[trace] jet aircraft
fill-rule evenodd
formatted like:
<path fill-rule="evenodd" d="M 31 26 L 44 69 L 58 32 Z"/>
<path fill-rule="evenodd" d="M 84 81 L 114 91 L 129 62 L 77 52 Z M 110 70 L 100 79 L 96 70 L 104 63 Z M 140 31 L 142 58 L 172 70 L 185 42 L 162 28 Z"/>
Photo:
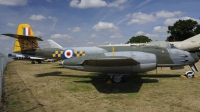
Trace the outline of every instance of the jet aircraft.
<path fill-rule="evenodd" d="M 14 53 L 18 53 L 26 55 L 47 58 L 59 59 L 59 60 L 63 59 L 62 65 L 67 68 L 77 70 L 93 72 L 98 72 L 107 73 L 114 82 L 120 82 L 122 77 L 125 75 L 129 75 L 133 73 L 148 72 L 146 71 L 154 70 L 158 67 L 171 67 L 171 69 L 180 69 L 187 65 L 191 67 L 192 71 L 191 71 L 185 73 L 188 78 L 194 77 L 194 72 L 197 72 L 198 70 L 195 64 L 199 59 L 197 55 L 190 53 L 186 51 L 180 50 L 174 47 L 168 42 L 162 42 L 157 46 L 153 45 L 153 46 L 148 45 L 126 46 L 109 46 L 87 47 L 79 47 L 57 48 L 44 48 L 40 49 L 37 41 L 42 41 L 43 40 L 39 37 L 34 36 L 33 32 L 29 24 L 20 24 L 18 28 L 17 34 L 2 34 L 4 35 L 16 38 L 14 46 Z"/>
<path fill-rule="evenodd" d="M 168 43 L 172 44 L 179 49 L 192 52 L 199 50 L 200 50 L 200 34 L 199 34 L 197 35 L 196 35 L 183 41 L 170 42 Z M 128 44 L 116 44 L 115 46 L 128 46 L 137 45 L 141 45 L 146 44 L 147 46 L 147 43 L 130 43 Z M 112 46 L 114 45 L 106 45 L 108 46 Z M 150 43 L 151 45 L 151 42 Z"/>
<path fill-rule="evenodd" d="M 199 34 L 197 35 L 196 35 L 183 41 L 173 42 L 169 42 L 179 49 L 189 51 L 195 51 L 200 50 L 200 34 Z"/>
<path fill-rule="evenodd" d="M 196 35 L 187 39 L 183 41 L 182 41 L 168 42 L 177 48 L 181 50 L 183 50 L 193 52 L 199 50 L 200 50 L 200 34 Z M 152 44 L 151 41 L 150 44 Z M 153 43 L 156 44 L 156 43 L 157 42 Z"/>
<path fill-rule="evenodd" d="M 33 57 L 21 55 L 22 54 L 16 54 L 13 59 L 20 60 L 31 60 L 31 64 L 35 64 L 35 60 L 36 61 L 39 63 L 41 63 L 41 61 L 45 61 L 47 59 L 45 58 Z"/>
<path fill-rule="evenodd" d="M 25 56 L 20 54 L 15 54 L 17 55 L 12 55 L 15 57 L 12 59 L 21 60 L 27 58 Z"/>

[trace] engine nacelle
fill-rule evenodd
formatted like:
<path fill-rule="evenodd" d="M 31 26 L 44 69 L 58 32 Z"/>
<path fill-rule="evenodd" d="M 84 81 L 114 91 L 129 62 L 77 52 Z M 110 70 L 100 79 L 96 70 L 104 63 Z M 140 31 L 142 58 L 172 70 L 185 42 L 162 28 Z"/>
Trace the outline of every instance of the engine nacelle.
<path fill-rule="evenodd" d="M 156 55 L 151 53 L 139 52 L 132 52 L 132 59 L 133 59 L 139 62 L 141 64 L 136 65 L 132 65 L 132 72 L 138 72 L 136 73 L 140 72 L 144 72 L 156 69 L 157 62 Z"/>

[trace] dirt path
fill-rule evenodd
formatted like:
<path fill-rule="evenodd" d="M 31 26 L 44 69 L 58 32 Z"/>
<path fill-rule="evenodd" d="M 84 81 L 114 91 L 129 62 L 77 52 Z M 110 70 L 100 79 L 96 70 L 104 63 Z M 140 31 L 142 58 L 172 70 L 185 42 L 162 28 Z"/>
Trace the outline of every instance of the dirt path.
<path fill-rule="evenodd" d="M 16 70 L 14 65 L 11 63 L 9 63 L 7 67 L 6 71 L 4 75 L 3 88 L 3 103 L 8 107 L 3 109 L 6 111 L 21 112 L 29 111 L 34 112 L 46 112 L 46 111 L 43 107 L 43 106 L 37 99 L 33 94 L 32 92 L 27 86 L 18 74 Z"/>

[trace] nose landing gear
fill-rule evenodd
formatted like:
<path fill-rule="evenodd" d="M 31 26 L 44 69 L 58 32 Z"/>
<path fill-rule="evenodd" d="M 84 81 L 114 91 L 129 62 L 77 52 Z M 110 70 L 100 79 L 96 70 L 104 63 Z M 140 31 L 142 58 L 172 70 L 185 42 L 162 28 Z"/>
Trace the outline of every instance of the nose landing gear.
<path fill-rule="evenodd" d="M 198 69 L 195 64 L 191 64 L 193 65 L 189 65 L 192 70 L 193 71 L 187 71 L 185 74 L 186 77 L 189 78 L 194 78 L 195 77 L 196 78 L 194 74 L 196 72 L 198 72 Z"/>
<path fill-rule="evenodd" d="M 192 71 L 187 71 L 185 74 L 186 77 L 189 78 L 194 78 L 194 72 Z"/>

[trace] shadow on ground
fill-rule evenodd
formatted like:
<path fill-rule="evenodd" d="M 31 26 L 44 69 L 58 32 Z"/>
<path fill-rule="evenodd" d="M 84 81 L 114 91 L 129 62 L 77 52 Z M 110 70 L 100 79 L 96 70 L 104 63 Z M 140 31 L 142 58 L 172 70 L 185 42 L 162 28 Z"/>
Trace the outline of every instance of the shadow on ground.
<path fill-rule="evenodd" d="M 42 77 L 51 76 L 68 77 L 75 78 L 73 82 L 78 83 L 90 83 L 101 93 L 108 93 L 106 94 L 113 93 L 132 93 L 139 92 L 140 89 L 144 82 L 145 83 L 156 83 L 160 82 L 155 78 L 169 78 L 180 77 L 180 75 L 164 74 L 160 75 L 150 74 L 132 75 L 128 75 L 123 77 L 123 81 L 120 83 L 118 83 L 106 84 L 106 81 L 110 78 L 105 74 L 98 73 L 100 74 L 95 73 L 91 73 L 87 76 L 83 75 L 72 75 L 62 74 L 62 72 L 58 71 L 54 72 L 53 72 L 42 74 L 36 74 L 35 77 Z M 90 80 L 85 80 L 85 78 L 87 78 Z M 78 80 L 79 79 L 81 80 Z"/>

